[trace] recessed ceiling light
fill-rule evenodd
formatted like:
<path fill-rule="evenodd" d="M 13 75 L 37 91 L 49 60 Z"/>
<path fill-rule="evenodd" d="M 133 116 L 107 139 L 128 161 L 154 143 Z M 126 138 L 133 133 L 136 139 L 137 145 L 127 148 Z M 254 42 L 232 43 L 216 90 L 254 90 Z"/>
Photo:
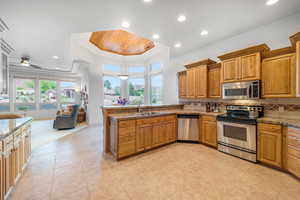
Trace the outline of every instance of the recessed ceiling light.
<path fill-rule="evenodd" d="M 208 31 L 206 30 L 202 30 L 200 34 L 202 35 L 200 36 L 203 36 L 208 35 Z"/>
<path fill-rule="evenodd" d="M 160 38 L 159 34 L 153 34 L 152 38 L 155 39 L 159 39 Z"/>
<path fill-rule="evenodd" d="M 57 67 L 55 69 L 57 70 L 61 69 Z"/>
<path fill-rule="evenodd" d="M 144 2 L 148 2 L 146 3 L 152 2 L 152 0 L 144 0 Z"/>
<path fill-rule="evenodd" d="M 268 0 L 266 3 L 266 5 L 270 6 L 275 4 L 280 1 L 278 0 Z"/>
<path fill-rule="evenodd" d="M 127 28 L 131 27 L 130 26 L 129 22 L 127 21 L 123 21 L 122 23 L 122 27 Z"/>
<path fill-rule="evenodd" d="M 186 16 L 185 15 L 181 15 L 176 19 L 180 22 L 182 22 L 186 21 Z"/>
<path fill-rule="evenodd" d="M 57 56 L 52 56 L 53 59 L 59 59 L 59 57 Z"/>
<path fill-rule="evenodd" d="M 179 48 L 183 45 L 179 42 L 175 44 L 174 46 L 175 48 Z"/>

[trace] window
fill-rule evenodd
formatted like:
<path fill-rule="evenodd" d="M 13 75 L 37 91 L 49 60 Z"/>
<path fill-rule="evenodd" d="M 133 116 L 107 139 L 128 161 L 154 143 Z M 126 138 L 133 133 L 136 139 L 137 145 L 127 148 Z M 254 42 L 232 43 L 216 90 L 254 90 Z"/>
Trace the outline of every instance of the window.
<path fill-rule="evenodd" d="M 60 99 L 61 103 L 74 103 L 76 100 L 76 83 L 74 82 L 60 82 L 60 96 L 61 94 Z"/>
<path fill-rule="evenodd" d="M 35 80 L 29 79 L 15 79 L 16 89 L 16 103 L 34 103 L 35 101 Z"/>
<path fill-rule="evenodd" d="M 162 102 L 162 86 L 163 82 L 162 79 L 162 75 L 153 75 L 155 76 L 151 76 L 151 104 L 161 104 Z"/>
<path fill-rule="evenodd" d="M 9 96 L 7 94 L 4 94 L 0 95 L 0 112 L 6 112 L 10 111 L 9 100 Z"/>
<path fill-rule="evenodd" d="M 129 87 L 128 85 L 129 91 L 129 103 L 133 105 L 142 104 L 144 104 L 144 97 L 145 83 L 145 79 L 143 78 L 130 78 L 129 81 Z"/>
<path fill-rule="evenodd" d="M 16 96 L 15 103 L 15 110 L 18 111 L 22 111 L 33 110 L 37 109 L 35 107 L 35 80 L 31 79 L 15 79 L 15 92 Z"/>
<path fill-rule="evenodd" d="M 162 64 L 160 63 L 153 63 L 153 65 L 152 63 L 150 67 L 151 69 L 150 68 L 151 72 L 157 71 L 161 71 L 162 69 Z"/>
<path fill-rule="evenodd" d="M 103 82 L 104 90 L 104 105 L 110 105 L 117 104 L 117 100 L 120 95 L 121 97 L 121 81 L 119 78 L 111 76 L 104 76 Z"/>
<path fill-rule="evenodd" d="M 103 67 L 103 71 L 114 72 L 120 72 L 121 71 L 121 67 L 116 65 L 109 64 L 105 64 Z"/>
<path fill-rule="evenodd" d="M 131 66 L 128 68 L 128 72 L 131 73 L 144 73 L 145 69 L 144 66 Z"/>
<path fill-rule="evenodd" d="M 40 109 L 56 109 L 57 107 L 56 103 L 57 101 L 57 82 L 53 80 L 40 80 Z"/>

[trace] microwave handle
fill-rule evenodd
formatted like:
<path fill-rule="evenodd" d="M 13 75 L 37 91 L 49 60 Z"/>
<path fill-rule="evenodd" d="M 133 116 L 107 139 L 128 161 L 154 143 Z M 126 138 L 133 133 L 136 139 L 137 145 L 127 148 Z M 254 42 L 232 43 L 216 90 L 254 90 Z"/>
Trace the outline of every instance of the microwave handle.
<path fill-rule="evenodd" d="M 252 83 L 248 89 L 249 97 L 249 98 L 253 98 L 253 87 Z"/>

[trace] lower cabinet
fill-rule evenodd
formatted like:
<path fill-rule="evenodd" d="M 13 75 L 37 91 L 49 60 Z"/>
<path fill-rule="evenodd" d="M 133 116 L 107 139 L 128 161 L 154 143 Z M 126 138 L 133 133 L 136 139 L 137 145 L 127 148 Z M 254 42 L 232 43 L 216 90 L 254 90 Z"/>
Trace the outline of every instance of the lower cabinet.
<path fill-rule="evenodd" d="M 133 120 L 111 120 L 110 124 L 111 130 L 110 129 L 111 136 L 111 140 L 110 149 L 113 155 L 118 159 L 124 158 L 139 152 L 142 152 L 159 146 L 173 142 L 177 141 L 177 119 L 176 115 L 166 115 L 168 116 L 156 117 L 150 117 L 141 119 Z"/>
<path fill-rule="evenodd" d="M 137 126 L 137 130 L 136 135 L 137 138 L 136 143 L 136 151 L 139 152 L 152 148 L 152 136 L 153 128 L 151 124 L 147 124 L 143 125 Z"/>
<path fill-rule="evenodd" d="M 203 116 L 201 120 L 201 133 L 200 131 L 201 138 L 201 142 L 205 144 L 209 145 L 213 147 L 217 147 L 217 126 L 216 117 L 210 116 Z"/>
<path fill-rule="evenodd" d="M 3 139 L 0 143 L 0 185 L 0 200 L 4 200 L 4 198 L 8 196 L 10 192 L 17 182 L 18 179 L 21 175 L 26 165 L 29 160 L 31 152 L 31 130 L 30 124 L 25 124 L 24 126 L 18 129 L 12 134 Z"/>
<path fill-rule="evenodd" d="M 264 163 L 277 167 L 282 167 L 282 129 L 281 125 L 277 125 L 260 123 L 258 125 L 258 160 Z"/>
<path fill-rule="evenodd" d="M 288 129 L 287 142 L 287 170 L 291 173 L 300 178 L 300 129 L 296 128 L 289 127 Z"/>

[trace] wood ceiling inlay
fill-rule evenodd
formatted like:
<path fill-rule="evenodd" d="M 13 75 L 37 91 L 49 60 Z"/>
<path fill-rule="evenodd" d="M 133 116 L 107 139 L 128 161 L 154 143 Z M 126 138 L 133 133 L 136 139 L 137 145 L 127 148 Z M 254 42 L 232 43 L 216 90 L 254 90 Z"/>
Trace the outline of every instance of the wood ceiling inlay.
<path fill-rule="evenodd" d="M 112 30 L 110 31 L 105 31 L 93 32 L 91 36 L 89 41 L 101 50 L 117 54 L 125 56 L 136 55 L 140 55 L 155 47 L 153 41 L 135 35 L 126 31 L 120 30 Z"/>

